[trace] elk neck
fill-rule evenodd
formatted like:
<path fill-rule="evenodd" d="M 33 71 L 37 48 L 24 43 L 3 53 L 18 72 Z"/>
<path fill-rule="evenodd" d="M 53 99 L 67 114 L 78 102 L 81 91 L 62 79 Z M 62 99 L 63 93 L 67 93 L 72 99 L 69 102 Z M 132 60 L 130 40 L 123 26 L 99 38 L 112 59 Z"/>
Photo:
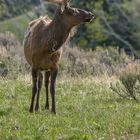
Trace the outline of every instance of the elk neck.
<path fill-rule="evenodd" d="M 52 21 L 51 24 L 51 28 L 52 34 L 53 36 L 51 37 L 53 41 L 53 43 L 54 41 L 56 45 L 52 47 L 55 47 L 55 50 L 57 50 L 66 42 L 69 37 L 70 32 L 72 28 L 72 27 L 65 23 L 64 19 L 61 17 L 58 16 L 60 15 L 56 15 Z"/>

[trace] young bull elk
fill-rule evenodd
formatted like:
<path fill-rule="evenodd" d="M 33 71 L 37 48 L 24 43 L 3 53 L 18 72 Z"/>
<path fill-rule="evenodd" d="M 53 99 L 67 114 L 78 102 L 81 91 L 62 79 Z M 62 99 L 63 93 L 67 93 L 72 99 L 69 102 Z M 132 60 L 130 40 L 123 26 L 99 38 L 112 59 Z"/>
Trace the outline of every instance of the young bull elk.
<path fill-rule="evenodd" d="M 69 1 L 67 0 L 47 0 L 50 2 L 56 3 L 59 5 L 55 13 L 53 20 L 48 19 L 50 18 L 42 17 L 35 20 L 30 23 L 25 36 L 24 43 L 24 51 L 27 62 L 31 65 L 32 69 L 32 80 L 33 84 L 32 89 L 32 96 L 31 103 L 29 111 L 32 112 L 34 111 L 34 101 L 37 94 L 36 102 L 35 111 L 39 111 L 39 105 L 40 91 L 42 86 L 42 82 L 43 78 L 42 71 L 44 71 L 46 93 L 46 103 L 45 108 L 49 110 L 49 93 L 48 95 L 49 81 L 50 83 L 50 90 L 52 101 L 52 106 L 51 111 L 56 114 L 55 105 L 55 83 L 58 71 L 58 63 L 60 59 L 62 53 L 62 49 L 61 47 L 66 41 L 69 37 L 70 32 L 73 27 L 81 23 L 86 22 L 90 22 L 94 17 L 94 15 L 90 12 L 81 9 L 69 7 Z"/>

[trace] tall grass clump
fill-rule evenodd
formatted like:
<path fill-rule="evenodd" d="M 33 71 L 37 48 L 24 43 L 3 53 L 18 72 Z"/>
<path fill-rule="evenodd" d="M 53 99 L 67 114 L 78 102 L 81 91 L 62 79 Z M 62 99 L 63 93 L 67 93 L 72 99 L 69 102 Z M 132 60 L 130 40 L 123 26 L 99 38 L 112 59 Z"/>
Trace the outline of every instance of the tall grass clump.
<path fill-rule="evenodd" d="M 0 76 L 4 77 L 6 76 L 10 78 L 14 78 L 18 77 L 19 74 L 22 74 L 26 72 L 27 70 L 28 65 L 27 64 L 24 58 L 23 49 L 21 46 L 20 42 L 19 42 L 13 34 L 9 32 L 4 32 L 6 33 L 1 33 L 0 36 Z"/>
<path fill-rule="evenodd" d="M 117 49 L 110 47 L 105 48 L 101 47 L 97 47 L 95 51 L 89 50 L 78 49 L 77 47 L 70 47 L 69 45 L 63 47 L 63 53 L 62 58 L 60 62 L 60 71 L 59 75 L 64 76 L 62 75 L 77 76 L 85 76 L 83 77 L 91 76 L 95 76 L 99 77 L 104 75 L 109 76 L 120 75 L 121 70 L 129 64 L 134 62 L 125 54 L 121 55 L 119 54 Z M 1 33 L 0 36 L 0 59 L 2 67 L 5 66 L 6 71 L 8 70 L 7 74 L 15 75 L 14 73 L 18 73 L 16 75 L 21 74 L 25 74 L 30 72 L 30 68 L 26 61 L 24 57 L 24 54 L 23 47 L 13 34 L 9 32 L 5 32 L 7 33 Z M 3 67 L 1 71 L 3 71 Z"/>
<path fill-rule="evenodd" d="M 72 76 L 76 76 L 80 75 L 85 76 L 90 76 L 88 75 L 95 76 L 107 75 L 111 76 L 114 75 L 118 75 L 120 70 L 121 69 L 127 65 L 131 60 L 125 55 L 120 55 L 118 52 L 118 50 L 111 47 L 107 48 L 102 48 L 96 47 L 98 48 L 94 51 L 86 51 L 75 47 L 73 48 L 69 47 L 65 47 L 64 50 L 63 57 L 62 55 L 62 60 L 60 63 L 60 68 L 62 71 L 62 73 L 68 73 Z"/>

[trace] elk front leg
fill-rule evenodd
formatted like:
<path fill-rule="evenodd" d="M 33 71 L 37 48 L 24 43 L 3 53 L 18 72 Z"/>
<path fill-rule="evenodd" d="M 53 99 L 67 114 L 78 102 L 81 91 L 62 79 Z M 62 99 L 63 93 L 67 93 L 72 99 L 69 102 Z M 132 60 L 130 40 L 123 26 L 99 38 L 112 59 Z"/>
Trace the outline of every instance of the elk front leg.
<path fill-rule="evenodd" d="M 39 105 L 40 93 L 42 85 L 43 76 L 41 72 L 38 72 L 38 76 L 37 85 L 37 96 L 35 110 L 38 111 L 39 111 Z"/>
<path fill-rule="evenodd" d="M 37 89 L 37 72 L 38 74 L 37 70 L 36 70 L 32 68 L 32 96 L 31 103 L 29 111 L 32 112 L 33 112 L 34 108 L 34 100 L 36 95 Z"/>
<path fill-rule="evenodd" d="M 52 110 L 51 108 L 52 113 L 56 114 L 55 105 L 55 87 L 56 79 L 58 71 L 58 69 L 54 70 L 51 72 L 51 81 L 50 90 L 52 101 Z"/>
<path fill-rule="evenodd" d="M 49 110 L 49 90 L 48 89 L 49 85 L 50 71 L 49 71 L 45 73 L 45 81 L 46 95 L 46 100 L 45 109 Z"/>

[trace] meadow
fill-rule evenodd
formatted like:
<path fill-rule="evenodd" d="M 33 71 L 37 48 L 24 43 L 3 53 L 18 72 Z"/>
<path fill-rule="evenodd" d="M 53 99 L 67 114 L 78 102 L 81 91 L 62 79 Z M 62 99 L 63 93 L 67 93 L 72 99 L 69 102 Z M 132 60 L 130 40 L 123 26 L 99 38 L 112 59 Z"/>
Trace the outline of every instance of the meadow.
<path fill-rule="evenodd" d="M 35 0 L 25 0 L 20 2 L 13 0 L 13 5 L 11 5 L 12 0 L 3 0 L 0 6 L 0 14 L 1 18 L 0 25 L 0 140 L 140 140 L 140 71 L 140 59 L 134 60 L 135 56 L 133 55 L 128 56 L 123 49 L 118 54 L 120 48 L 128 48 L 133 47 L 136 56 L 139 56 L 140 52 L 139 48 L 140 44 L 139 39 L 140 32 L 139 27 L 139 0 L 129 1 L 113 1 L 99 1 L 95 3 L 92 1 L 73 1 L 76 7 L 96 10 L 100 13 L 94 22 L 84 25 L 77 29 L 77 36 L 72 40 L 72 44 L 69 43 L 63 46 L 63 53 L 59 68 L 60 70 L 57 80 L 56 93 L 56 115 L 45 109 L 45 88 L 42 87 L 40 103 L 41 107 L 39 112 L 29 113 L 29 109 L 31 98 L 31 88 L 32 86 L 31 75 L 29 75 L 31 69 L 25 60 L 22 42 L 23 42 L 24 34 L 29 22 L 41 14 L 47 14 L 52 15 L 54 9 L 51 4 L 47 4 L 47 10 L 43 5 L 38 7 L 35 6 Z M 32 5 L 29 5 L 28 1 L 32 1 Z M 133 99 L 135 96 L 138 100 Z"/>
<path fill-rule="evenodd" d="M 59 77 L 57 80 L 56 108 L 57 114 L 55 115 L 50 112 L 44 109 L 45 103 L 45 91 L 44 86 L 41 93 L 41 107 L 40 112 L 32 113 L 28 112 L 31 96 L 31 77 L 28 75 L 25 76 L 21 76 L 15 80 L 5 79 L 0 79 L 0 139 L 3 140 L 139 140 L 140 138 L 140 105 L 133 100 L 126 100 L 119 97 L 114 94 L 110 88 L 110 83 L 116 81 L 116 77 L 113 76 L 111 77 L 106 76 L 102 77 L 91 77 L 91 76 L 82 78 L 80 77 L 65 77 L 67 76 Z"/>

